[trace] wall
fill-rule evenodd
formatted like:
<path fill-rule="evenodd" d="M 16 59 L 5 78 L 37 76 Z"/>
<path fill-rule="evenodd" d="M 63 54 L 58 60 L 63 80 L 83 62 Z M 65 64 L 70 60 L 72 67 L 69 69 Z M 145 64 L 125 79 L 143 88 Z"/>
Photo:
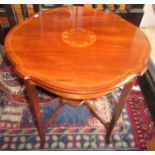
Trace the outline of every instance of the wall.
<path fill-rule="evenodd" d="M 146 4 L 144 7 L 144 15 L 141 22 L 140 27 L 155 27 L 155 4 Z"/>

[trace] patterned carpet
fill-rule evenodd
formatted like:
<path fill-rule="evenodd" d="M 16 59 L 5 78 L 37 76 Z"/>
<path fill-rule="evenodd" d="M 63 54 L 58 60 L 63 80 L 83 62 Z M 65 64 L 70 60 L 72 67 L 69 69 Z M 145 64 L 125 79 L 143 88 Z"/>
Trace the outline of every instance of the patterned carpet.
<path fill-rule="evenodd" d="M 92 116 L 85 106 L 77 107 L 73 107 L 66 105 L 56 119 L 50 126 L 47 130 L 46 135 L 46 141 L 44 150 L 146 150 L 146 144 L 151 137 L 155 134 L 155 127 L 151 119 L 150 115 L 143 97 L 140 90 L 139 86 L 136 84 L 133 88 L 125 105 L 122 113 L 112 133 L 110 145 L 105 144 L 105 134 L 106 134 L 104 126 Z M 0 138 L 0 150 L 40 150 L 40 139 L 34 123 L 35 121 L 32 117 L 29 109 L 29 105 L 26 98 L 24 86 L 18 76 L 13 73 L 10 65 L 3 61 L 0 67 Z M 96 109 L 98 112 L 104 119 L 106 121 L 110 120 L 113 106 L 116 103 L 121 92 L 121 89 L 120 89 L 105 96 L 103 96 L 92 101 L 96 107 Z M 45 122 L 49 116 L 54 110 L 57 106 L 59 102 L 59 97 L 55 96 L 44 91 L 38 88 L 38 95 L 40 103 L 41 111 Z"/>
<path fill-rule="evenodd" d="M 133 89 L 124 108 L 121 116 L 114 129 L 112 135 L 111 142 L 108 146 L 105 142 L 105 129 L 90 113 L 84 106 L 78 107 L 73 107 L 66 105 L 61 113 L 51 125 L 48 129 L 46 133 L 46 139 L 45 150 L 145 150 L 147 141 L 155 134 L 155 128 L 151 120 L 150 115 L 146 106 L 141 92 Z M 10 97 L 1 92 L 0 113 L 0 146 L 1 150 L 34 150 L 39 149 L 40 144 L 39 143 L 40 140 L 36 129 L 25 97 L 12 94 Z M 120 93 L 120 90 L 104 97 L 99 98 L 94 102 L 100 114 L 102 114 L 106 120 L 111 119 L 109 114 L 112 103 L 116 102 L 117 99 Z M 49 115 L 54 109 L 55 109 L 59 101 L 59 98 L 55 98 L 51 101 L 47 101 L 43 96 L 39 98 L 42 99 L 41 103 L 42 113 L 45 122 Z"/>

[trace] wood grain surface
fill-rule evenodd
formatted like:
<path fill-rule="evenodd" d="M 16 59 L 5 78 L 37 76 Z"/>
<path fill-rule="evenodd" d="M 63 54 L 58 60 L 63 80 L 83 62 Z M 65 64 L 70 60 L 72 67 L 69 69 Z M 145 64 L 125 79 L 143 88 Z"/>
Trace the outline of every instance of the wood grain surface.
<path fill-rule="evenodd" d="M 150 55 L 150 45 L 148 40 L 144 34 L 136 27 L 115 14 L 111 13 L 100 12 L 92 9 L 81 7 L 69 6 L 71 7 L 63 7 L 39 13 L 34 15 L 30 18 L 22 22 L 11 30 L 7 36 L 5 42 L 5 50 L 9 58 L 15 66 L 15 71 L 24 78 L 30 78 L 36 83 L 58 94 L 63 96 L 64 93 L 76 95 L 76 99 L 95 97 L 118 87 L 126 83 L 137 76 L 145 72 L 147 66 L 147 62 Z"/>

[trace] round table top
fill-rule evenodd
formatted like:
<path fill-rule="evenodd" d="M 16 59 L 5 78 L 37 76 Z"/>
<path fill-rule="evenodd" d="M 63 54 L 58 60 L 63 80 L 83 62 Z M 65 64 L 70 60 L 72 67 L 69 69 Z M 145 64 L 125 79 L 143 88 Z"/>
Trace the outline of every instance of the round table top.
<path fill-rule="evenodd" d="M 29 77 L 34 81 L 48 88 L 59 92 L 75 94 L 89 94 L 105 92 L 113 89 L 124 84 L 136 76 L 141 74 L 147 69 L 147 63 L 150 53 L 150 45 L 146 37 L 137 27 L 123 19 L 118 15 L 111 13 L 99 12 L 95 10 L 82 7 L 62 7 L 37 14 L 14 27 L 9 33 L 6 38 L 4 47 L 9 58 L 15 65 L 15 70 L 23 77 Z"/>

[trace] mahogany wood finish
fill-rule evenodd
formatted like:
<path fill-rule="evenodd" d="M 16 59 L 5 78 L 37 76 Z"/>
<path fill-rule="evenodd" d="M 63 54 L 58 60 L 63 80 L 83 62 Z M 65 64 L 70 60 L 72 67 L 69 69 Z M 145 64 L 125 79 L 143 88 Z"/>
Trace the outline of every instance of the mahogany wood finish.
<path fill-rule="evenodd" d="M 128 96 L 131 89 L 134 84 L 135 80 L 134 79 L 128 83 L 124 86 L 123 90 L 118 102 L 115 106 L 114 109 L 114 113 L 108 129 L 107 130 L 106 141 L 108 144 L 110 140 L 110 136 L 113 129 L 121 113 L 124 106 L 125 100 L 127 99 L 127 95 Z"/>
<path fill-rule="evenodd" d="M 48 126 L 52 123 L 59 113 L 63 107 L 65 105 L 62 103 L 61 102 L 51 116 L 47 122 L 45 127 L 48 128 Z"/>
<path fill-rule="evenodd" d="M 71 98 L 79 99 L 90 93 L 89 99 L 93 93 L 94 94 L 103 93 L 120 86 L 134 77 L 141 74 L 146 70 L 146 66 L 150 53 L 150 46 L 148 41 L 144 34 L 137 28 L 115 14 L 109 13 L 98 12 L 91 9 L 86 9 L 82 7 L 62 7 L 37 14 L 13 28 L 6 37 L 5 44 L 5 49 L 10 59 L 15 65 L 15 69 L 22 77 L 29 76 L 34 81 L 56 92 L 72 94 Z M 80 32 L 80 29 L 84 29 L 94 33 L 96 40 L 94 43 L 86 47 L 73 47 L 72 44 L 79 44 L 88 40 L 92 37 L 86 32 Z M 71 46 L 63 42 L 63 33 L 72 29 L 77 30 L 68 36 L 68 41 Z"/>
<path fill-rule="evenodd" d="M 45 142 L 45 130 L 42 117 L 39 104 L 36 90 L 36 86 L 34 85 L 33 81 L 32 81 L 28 78 L 25 79 L 25 84 L 27 92 L 30 105 L 31 109 L 33 114 L 36 119 L 36 125 L 39 133 L 40 139 L 40 146 L 43 147 Z"/>
<path fill-rule="evenodd" d="M 147 68 L 147 63 L 150 53 L 150 45 L 147 38 L 145 36 L 138 28 L 126 21 L 116 14 L 99 12 L 92 9 L 88 9 L 81 7 L 62 7 L 37 14 L 16 26 L 10 31 L 5 40 L 5 49 L 8 56 L 14 65 L 16 72 L 25 79 L 28 95 L 31 105 L 34 110 L 42 147 L 45 140 L 45 129 L 55 118 L 62 108 L 65 103 L 75 106 L 80 106 L 81 104 L 85 104 L 98 120 L 104 124 L 107 130 L 106 140 L 109 142 L 111 132 L 122 110 L 124 103 L 136 77 L 144 73 Z M 106 124 L 100 117 L 95 110 L 94 106 L 88 100 L 103 95 L 122 85 L 125 85 L 123 92 L 118 103 L 115 108 L 114 114 L 110 123 Z M 49 120 L 44 129 L 35 88 L 38 85 L 62 97 L 62 102 L 58 107 Z"/>
<path fill-rule="evenodd" d="M 109 126 L 109 123 L 106 123 L 101 117 L 95 109 L 96 109 L 96 107 L 88 101 L 86 101 L 85 104 L 92 114 L 106 127 L 107 130 Z"/>
<path fill-rule="evenodd" d="M 148 151 L 155 151 L 155 135 L 153 138 L 149 140 L 146 146 Z"/>

